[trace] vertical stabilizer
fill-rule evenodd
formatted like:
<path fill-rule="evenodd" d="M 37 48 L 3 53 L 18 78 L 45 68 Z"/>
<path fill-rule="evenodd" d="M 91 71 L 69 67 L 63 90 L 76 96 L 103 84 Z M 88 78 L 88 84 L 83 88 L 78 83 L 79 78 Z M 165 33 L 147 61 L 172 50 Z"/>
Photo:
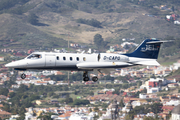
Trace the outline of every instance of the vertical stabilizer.
<path fill-rule="evenodd" d="M 158 57 L 159 52 L 161 44 L 162 43 L 163 43 L 162 41 L 154 39 L 147 39 L 145 40 L 136 48 L 134 52 L 127 54 L 123 54 L 126 55 L 129 57 L 135 57 L 142 58 L 153 59 L 157 59 Z"/>

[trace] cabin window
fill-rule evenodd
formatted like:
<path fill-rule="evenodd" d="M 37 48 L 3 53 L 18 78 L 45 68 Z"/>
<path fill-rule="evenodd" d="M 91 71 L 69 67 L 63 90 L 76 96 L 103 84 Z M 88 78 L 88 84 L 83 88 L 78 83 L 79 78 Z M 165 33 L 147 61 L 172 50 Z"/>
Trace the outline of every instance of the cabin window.
<path fill-rule="evenodd" d="M 38 59 L 42 58 L 42 55 L 38 54 L 33 54 L 29 56 L 28 55 L 27 59 Z"/>
<path fill-rule="evenodd" d="M 77 57 L 76 60 L 79 61 L 79 57 Z"/>
<path fill-rule="evenodd" d="M 70 58 L 71 62 L 73 59 L 71 56 Z"/>
<path fill-rule="evenodd" d="M 59 56 L 57 56 L 57 60 L 59 60 Z"/>
<path fill-rule="evenodd" d="M 86 59 L 87 58 L 83 57 L 83 61 L 86 61 Z"/>
<path fill-rule="evenodd" d="M 66 57 L 63 57 L 63 60 L 66 60 Z"/>

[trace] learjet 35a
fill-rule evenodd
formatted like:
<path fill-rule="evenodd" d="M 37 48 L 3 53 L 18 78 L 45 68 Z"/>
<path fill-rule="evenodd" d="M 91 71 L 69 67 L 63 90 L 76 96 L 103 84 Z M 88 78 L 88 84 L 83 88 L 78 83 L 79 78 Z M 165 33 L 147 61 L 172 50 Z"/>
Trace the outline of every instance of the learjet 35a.
<path fill-rule="evenodd" d="M 160 65 L 157 61 L 158 55 L 160 48 L 161 43 L 165 42 L 163 41 L 162 41 L 154 39 L 146 39 L 136 48 L 134 52 L 125 54 L 100 53 L 87 54 L 67 53 L 62 53 L 42 52 L 35 52 L 31 54 L 25 58 L 21 60 L 16 61 L 6 64 L 5 67 L 12 68 L 23 71 L 26 70 L 58 70 L 79 71 L 84 71 L 83 76 L 83 80 L 85 81 L 89 81 L 88 72 L 89 71 L 93 71 L 96 75 L 92 78 L 93 82 L 98 80 L 97 74 L 100 72 L 101 73 L 105 72 L 106 73 L 115 69 L 129 67 L 139 65 L 151 65 L 156 66 Z M 23 72 L 23 74 L 21 74 L 21 78 L 25 80 L 26 76 Z"/>

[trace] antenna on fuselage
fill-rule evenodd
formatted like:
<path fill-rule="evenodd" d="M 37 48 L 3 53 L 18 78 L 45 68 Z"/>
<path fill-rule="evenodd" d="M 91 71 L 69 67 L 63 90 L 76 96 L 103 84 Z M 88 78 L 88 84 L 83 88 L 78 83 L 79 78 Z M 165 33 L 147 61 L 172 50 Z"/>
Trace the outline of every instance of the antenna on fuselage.
<path fill-rule="evenodd" d="M 88 51 L 86 52 L 90 54 L 92 53 L 92 52 L 91 48 L 90 47 Z"/>

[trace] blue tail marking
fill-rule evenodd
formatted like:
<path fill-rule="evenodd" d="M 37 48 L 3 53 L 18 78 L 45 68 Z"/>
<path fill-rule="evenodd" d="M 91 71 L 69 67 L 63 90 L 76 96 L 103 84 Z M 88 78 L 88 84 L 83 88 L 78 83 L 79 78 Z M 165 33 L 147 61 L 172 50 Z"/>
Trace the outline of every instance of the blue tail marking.
<path fill-rule="evenodd" d="M 159 52 L 160 48 L 162 42 L 157 42 L 161 40 L 151 39 L 147 39 L 145 40 L 138 46 L 134 52 L 127 54 L 129 53 L 125 54 L 123 54 L 129 57 L 135 57 L 142 58 L 153 59 L 157 59 L 158 57 Z"/>

